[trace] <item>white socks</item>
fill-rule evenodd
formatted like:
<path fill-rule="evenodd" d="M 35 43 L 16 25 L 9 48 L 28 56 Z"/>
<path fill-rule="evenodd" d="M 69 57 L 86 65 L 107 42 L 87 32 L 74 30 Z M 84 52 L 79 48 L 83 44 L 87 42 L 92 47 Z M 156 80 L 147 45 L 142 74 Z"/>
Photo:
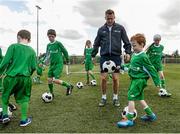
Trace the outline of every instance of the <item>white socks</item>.
<path fill-rule="evenodd" d="M 114 99 L 118 100 L 118 94 L 113 94 L 113 100 L 116 100 Z M 103 97 L 101 98 L 106 100 L 107 99 L 106 94 L 104 94 L 101 96 Z"/>
<path fill-rule="evenodd" d="M 101 96 L 103 97 L 101 98 L 106 100 L 107 99 L 106 94 L 104 94 Z"/>
<path fill-rule="evenodd" d="M 118 94 L 113 94 L 113 100 L 117 99 L 115 100 L 117 100 L 118 98 Z"/>

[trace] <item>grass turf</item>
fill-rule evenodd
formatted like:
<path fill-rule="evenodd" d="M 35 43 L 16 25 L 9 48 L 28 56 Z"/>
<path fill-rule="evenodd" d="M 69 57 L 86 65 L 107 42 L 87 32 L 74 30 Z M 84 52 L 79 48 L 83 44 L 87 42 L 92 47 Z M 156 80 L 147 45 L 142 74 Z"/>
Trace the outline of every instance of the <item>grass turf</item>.
<path fill-rule="evenodd" d="M 40 133 L 58 132 L 75 133 L 82 133 L 86 132 L 95 133 L 132 133 L 130 132 L 137 133 L 175 133 L 180 132 L 180 94 L 179 90 L 180 84 L 179 80 L 180 78 L 180 65 L 176 64 L 167 64 L 164 68 L 164 72 L 166 77 L 168 90 L 172 93 L 172 97 L 168 98 L 161 98 L 157 95 L 157 91 L 154 85 L 150 79 L 148 82 L 148 86 L 145 90 L 145 99 L 154 112 L 157 114 L 158 120 L 154 122 L 143 122 L 138 118 L 145 113 L 144 112 L 140 105 L 136 102 L 136 108 L 138 112 L 138 117 L 135 122 L 135 126 L 130 128 L 117 128 L 116 124 L 121 118 L 121 112 L 123 108 L 127 105 L 127 91 L 130 81 L 128 75 L 126 74 L 120 76 L 120 90 L 119 95 L 121 104 L 119 108 L 114 107 L 112 104 L 112 83 L 110 79 L 109 81 L 107 94 L 108 100 L 108 104 L 104 107 L 100 108 L 98 105 L 101 95 L 99 84 L 99 74 L 95 75 L 97 79 L 98 85 L 95 87 L 90 86 L 86 86 L 82 89 L 78 89 L 75 87 L 72 96 L 65 96 L 66 91 L 63 86 L 55 85 L 54 87 L 55 97 L 52 103 L 44 103 L 41 99 L 41 95 L 48 90 L 47 81 L 47 69 L 44 73 L 42 77 L 43 84 L 34 84 L 32 88 L 32 93 L 29 110 L 29 114 L 33 117 L 32 123 L 28 126 L 23 128 L 19 127 L 20 113 L 19 106 L 17 111 L 13 112 L 13 117 L 11 121 L 8 125 L 4 125 L 0 124 L 0 132 L 25 133 L 33 132 Z M 86 74 L 72 74 L 68 76 L 63 73 L 61 78 L 74 84 L 79 81 L 85 82 Z M 84 67 L 81 65 L 74 65 L 71 69 L 76 71 Z M 14 98 L 11 96 L 10 102 L 14 102 Z M 97 65 L 94 70 L 98 70 L 98 66 Z"/>

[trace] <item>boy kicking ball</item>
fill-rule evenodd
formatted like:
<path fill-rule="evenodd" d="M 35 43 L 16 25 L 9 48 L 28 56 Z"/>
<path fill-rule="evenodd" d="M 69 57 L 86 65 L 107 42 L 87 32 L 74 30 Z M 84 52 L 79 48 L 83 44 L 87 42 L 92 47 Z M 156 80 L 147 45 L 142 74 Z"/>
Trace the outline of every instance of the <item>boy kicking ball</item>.
<path fill-rule="evenodd" d="M 27 44 L 30 42 L 31 36 L 30 32 L 26 30 L 20 30 L 17 35 L 17 37 L 18 43 L 13 44 L 9 46 L 5 56 L 0 66 L 0 75 L 4 74 L 5 72 L 5 76 L 3 80 L 2 102 L 3 113 L 2 118 L 2 123 L 5 124 L 11 121 L 8 115 L 8 109 L 9 99 L 12 94 L 14 94 L 15 99 L 18 104 L 20 105 L 21 111 L 21 117 L 20 126 L 26 126 L 31 123 L 32 119 L 27 117 L 28 107 L 31 94 L 31 87 L 32 85 L 31 80 L 31 76 L 35 70 L 36 68 L 36 56 L 35 51 Z"/>
<path fill-rule="evenodd" d="M 48 84 L 50 93 L 54 96 L 53 91 L 53 83 L 61 85 L 65 87 L 66 87 L 66 95 L 70 95 L 72 93 L 73 85 L 72 85 L 69 83 L 59 79 L 63 70 L 63 54 L 66 60 L 66 63 L 69 63 L 69 56 L 67 51 L 64 46 L 63 46 L 61 42 L 55 40 L 56 36 L 56 31 L 53 29 L 49 29 L 47 33 L 47 35 L 49 39 L 50 43 L 47 45 L 46 56 L 47 57 L 49 57 L 50 63 L 48 74 Z"/>
<path fill-rule="evenodd" d="M 146 114 L 140 118 L 142 119 L 140 120 L 147 121 L 154 121 L 156 120 L 156 116 L 144 99 L 144 89 L 147 85 L 147 81 L 150 76 L 153 80 L 157 88 L 160 88 L 161 85 L 159 77 L 157 72 L 149 60 L 147 56 L 143 51 L 144 45 L 145 47 L 146 42 L 145 38 L 143 34 L 137 34 L 131 37 L 132 47 L 133 45 L 134 54 L 133 54 L 129 65 L 129 69 L 128 73 L 131 79 L 131 82 L 128 91 L 128 112 L 126 116 L 126 119 L 122 119 L 124 120 L 118 122 L 117 125 L 119 127 L 129 127 L 134 125 L 134 120 L 133 122 L 135 106 L 135 101 L 139 101 L 143 108 Z"/>
<path fill-rule="evenodd" d="M 161 80 L 161 84 L 162 88 L 159 93 L 159 96 L 164 97 L 164 96 L 166 97 L 170 97 L 171 95 L 171 94 L 167 92 L 165 83 L 165 79 L 163 71 L 162 58 L 164 46 L 160 44 L 161 38 L 162 37 L 158 34 L 157 34 L 155 35 L 154 35 L 153 39 L 154 41 L 148 48 L 146 53 L 152 64 L 155 68 L 156 70 L 159 74 Z"/>

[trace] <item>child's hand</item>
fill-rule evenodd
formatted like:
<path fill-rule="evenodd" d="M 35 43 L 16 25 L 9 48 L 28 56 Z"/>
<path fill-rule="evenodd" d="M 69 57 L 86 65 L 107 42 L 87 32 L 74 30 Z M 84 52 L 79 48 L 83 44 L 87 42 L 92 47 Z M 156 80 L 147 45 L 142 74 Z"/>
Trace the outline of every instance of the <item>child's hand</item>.
<path fill-rule="evenodd" d="M 125 54 L 124 57 L 125 64 L 126 63 L 128 63 L 129 62 L 131 57 L 130 56 L 129 54 Z"/>

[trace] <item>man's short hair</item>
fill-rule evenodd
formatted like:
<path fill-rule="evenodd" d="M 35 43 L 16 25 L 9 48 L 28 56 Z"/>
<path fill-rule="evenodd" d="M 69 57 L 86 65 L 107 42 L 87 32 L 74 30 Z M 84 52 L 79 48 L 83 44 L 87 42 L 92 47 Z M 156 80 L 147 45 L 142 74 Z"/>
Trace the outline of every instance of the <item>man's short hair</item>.
<path fill-rule="evenodd" d="M 56 36 L 56 31 L 53 29 L 49 29 L 47 33 L 48 36 L 49 34 L 52 35 Z"/>
<path fill-rule="evenodd" d="M 144 35 L 144 34 L 137 33 L 136 35 L 135 33 L 135 35 L 131 37 L 130 41 L 137 41 L 139 43 L 137 44 L 142 44 L 143 43 L 144 44 L 143 47 L 146 45 L 146 39 Z"/>
<path fill-rule="evenodd" d="M 27 30 L 21 30 L 17 33 L 17 37 L 18 36 L 23 39 L 27 39 L 29 42 L 31 38 L 31 33 Z"/>
<path fill-rule="evenodd" d="M 115 14 L 113 10 L 109 9 L 107 11 L 106 9 L 105 15 L 109 15 L 113 14 L 114 15 Z"/>

